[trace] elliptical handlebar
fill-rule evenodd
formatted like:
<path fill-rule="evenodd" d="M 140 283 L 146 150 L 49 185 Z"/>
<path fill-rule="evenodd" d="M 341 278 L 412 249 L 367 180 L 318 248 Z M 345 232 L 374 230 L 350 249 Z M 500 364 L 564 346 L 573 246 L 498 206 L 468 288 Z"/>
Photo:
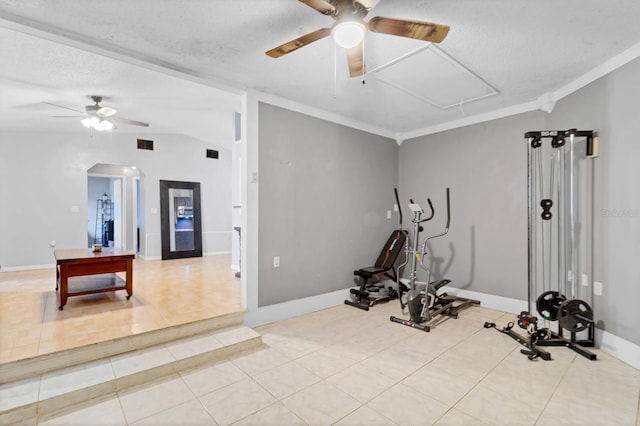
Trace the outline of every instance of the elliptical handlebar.
<path fill-rule="evenodd" d="M 423 219 L 419 218 L 425 213 L 423 208 L 419 204 L 415 203 L 412 198 L 409 200 L 410 202 L 409 206 L 410 210 L 414 213 L 414 217 L 411 222 L 417 224 L 425 222 L 431 220 L 434 216 L 435 212 L 431 201 L 428 197 L 427 200 L 431 212 L 430 216 Z"/>
<path fill-rule="evenodd" d="M 424 245 L 426 245 L 426 242 L 430 240 L 431 239 L 443 236 L 447 234 L 449 230 L 450 224 L 450 190 L 447 186 L 446 191 L 446 196 L 447 216 L 447 220 L 444 232 L 431 236 L 430 236 L 425 240 Z"/>
<path fill-rule="evenodd" d="M 419 223 L 421 223 L 432 219 L 433 218 L 435 213 L 432 202 L 431 201 L 428 197 L 427 200 L 431 211 L 431 215 L 427 218 L 420 220 Z"/>
<path fill-rule="evenodd" d="M 399 218 L 399 229 L 402 229 L 403 217 L 401 205 L 398 194 L 397 188 L 394 188 L 394 192 L 396 201 L 396 205 L 398 206 Z"/>
<path fill-rule="evenodd" d="M 447 220 L 446 227 L 447 231 L 448 231 L 450 224 L 450 189 L 448 186 L 446 189 L 446 196 L 447 216 Z"/>
<path fill-rule="evenodd" d="M 450 224 L 450 190 L 447 186 L 446 191 L 446 195 L 447 217 L 447 222 L 444 231 L 438 234 L 433 235 L 426 238 L 423 243 L 420 250 L 421 256 L 420 265 L 428 274 L 427 282 L 429 281 L 431 272 L 429 268 L 424 263 L 426 256 L 426 250 L 427 244 L 429 240 L 443 236 L 447 234 L 449 230 Z"/>

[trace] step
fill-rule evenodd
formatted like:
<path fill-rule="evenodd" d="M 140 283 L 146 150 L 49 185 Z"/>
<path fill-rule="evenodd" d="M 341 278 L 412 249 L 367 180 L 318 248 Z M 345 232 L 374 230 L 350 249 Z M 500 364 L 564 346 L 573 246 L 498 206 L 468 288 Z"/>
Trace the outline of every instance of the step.
<path fill-rule="evenodd" d="M 156 344 L 139 349 L 133 348 L 86 362 L 82 362 L 5 383 L 0 386 L 0 424 L 5 425 L 30 423 L 34 424 L 37 417 L 54 414 L 95 398 L 114 395 L 118 392 L 185 370 L 220 361 L 238 353 L 262 346 L 262 339 L 260 334 L 243 325 L 234 325 Z"/>
<path fill-rule="evenodd" d="M 244 312 L 234 312 L 215 317 L 171 326 L 161 329 L 144 332 L 78 347 L 5 363 L 0 364 L 0 386 L 9 383 L 43 374 L 52 371 L 108 357 L 114 355 L 165 343 L 178 339 L 218 329 L 242 324 L 244 319 Z"/>

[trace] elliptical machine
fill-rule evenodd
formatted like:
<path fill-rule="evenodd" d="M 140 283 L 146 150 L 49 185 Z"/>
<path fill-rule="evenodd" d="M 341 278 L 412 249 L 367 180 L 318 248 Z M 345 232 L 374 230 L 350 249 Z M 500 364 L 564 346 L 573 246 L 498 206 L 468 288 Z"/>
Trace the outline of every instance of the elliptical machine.
<path fill-rule="evenodd" d="M 448 233 L 450 224 L 450 190 L 446 187 L 447 222 L 443 232 L 427 237 L 421 245 L 419 239 L 420 234 L 424 229 L 422 224 L 432 219 L 435 213 L 431 200 L 426 198 L 431 212 L 429 216 L 425 218 L 425 212 L 420 205 L 410 199 L 409 209 L 413 212 L 413 228 L 412 247 L 407 240 L 405 247 L 405 262 L 397 268 L 399 269 L 411 262 L 408 283 L 408 287 L 399 277 L 397 283 L 402 312 L 405 313 L 405 307 L 409 312 L 409 320 L 393 316 L 389 317 L 391 321 L 427 332 L 431 329 L 430 323 L 436 315 L 446 315 L 457 319 L 459 310 L 471 304 L 480 304 L 480 301 L 454 296 L 450 296 L 445 293 L 438 295 L 438 290 L 452 281 L 446 279 L 430 282 L 431 271 L 425 263 L 428 254 L 427 245 L 430 240 L 444 236 Z M 421 283 L 417 281 L 417 270 L 418 262 L 427 274 L 425 282 Z"/>

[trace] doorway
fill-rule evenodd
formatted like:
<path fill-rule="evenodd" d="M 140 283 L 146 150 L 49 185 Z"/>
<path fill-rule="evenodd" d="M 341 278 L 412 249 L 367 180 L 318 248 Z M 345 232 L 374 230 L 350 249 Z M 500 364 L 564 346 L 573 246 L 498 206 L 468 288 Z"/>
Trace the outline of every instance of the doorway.
<path fill-rule="evenodd" d="M 134 166 L 123 166 L 97 163 L 87 171 L 87 209 L 88 213 L 87 240 L 89 248 L 94 244 L 100 244 L 106 247 L 117 247 L 127 251 L 136 251 L 138 244 L 138 220 L 137 216 L 139 192 L 138 187 L 141 172 Z"/>

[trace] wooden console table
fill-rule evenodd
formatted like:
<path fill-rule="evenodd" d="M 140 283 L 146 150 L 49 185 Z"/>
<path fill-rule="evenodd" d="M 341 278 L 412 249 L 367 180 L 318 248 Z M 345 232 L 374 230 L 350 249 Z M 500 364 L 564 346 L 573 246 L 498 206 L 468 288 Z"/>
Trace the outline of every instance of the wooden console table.
<path fill-rule="evenodd" d="M 127 301 L 133 293 L 133 265 L 134 253 L 123 251 L 118 248 L 111 248 L 103 247 L 101 252 L 94 252 L 90 249 L 77 249 L 55 250 L 54 254 L 56 261 L 56 290 L 59 290 L 59 307 L 61 311 L 67 302 L 68 297 L 114 291 L 121 290 L 127 290 Z M 116 275 L 116 272 L 126 272 L 125 280 Z M 72 289 L 68 289 L 71 277 L 79 277 L 71 279 Z"/>

